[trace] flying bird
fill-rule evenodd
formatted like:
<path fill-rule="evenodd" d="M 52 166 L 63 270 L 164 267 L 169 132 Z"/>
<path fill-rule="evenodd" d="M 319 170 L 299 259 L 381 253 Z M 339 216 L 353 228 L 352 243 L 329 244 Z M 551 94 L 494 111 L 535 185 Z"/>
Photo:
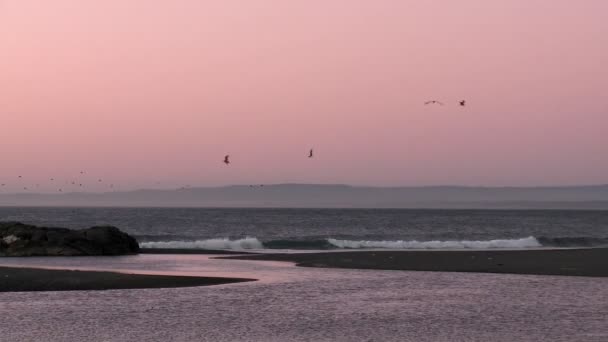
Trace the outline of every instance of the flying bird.
<path fill-rule="evenodd" d="M 463 108 L 466 104 L 466 100 L 462 100 L 460 101 L 459 102 L 460 106 L 463 106 Z"/>
<path fill-rule="evenodd" d="M 224 158 L 223 164 L 224 163 L 227 165 L 231 164 L 230 163 L 229 159 L 229 155 L 226 155 Z"/>
<path fill-rule="evenodd" d="M 313 149 L 310 149 L 309 153 L 308 158 L 313 158 Z"/>
<path fill-rule="evenodd" d="M 425 105 L 434 104 L 438 104 L 442 106 L 445 105 L 441 102 L 436 100 L 431 100 L 427 101 L 424 103 Z"/>

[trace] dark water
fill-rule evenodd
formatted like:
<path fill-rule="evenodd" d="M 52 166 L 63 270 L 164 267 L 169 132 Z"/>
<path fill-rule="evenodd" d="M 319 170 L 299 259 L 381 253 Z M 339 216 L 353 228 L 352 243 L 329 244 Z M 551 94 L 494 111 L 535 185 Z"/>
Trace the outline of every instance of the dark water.
<path fill-rule="evenodd" d="M 505 247 L 512 248 L 550 246 L 567 247 L 608 245 L 608 211 L 542 210 L 411 210 L 389 209 L 228 209 L 170 208 L 8 208 L 0 208 L 0 221 L 19 221 L 33 224 L 74 228 L 83 228 L 95 225 L 114 225 L 135 236 L 150 247 L 215 248 L 270 248 L 293 249 L 361 248 L 482 248 Z"/>
<path fill-rule="evenodd" d="M 210 259 L 204 256 L 154 255 L 140 255 L 123 257 L 35 258 L 7 258 L 0 260 L 2 265 L 12 265 L 158 272 L 175 272 L 186 275 L 232 276 L 261 279 L 256 282 L 218 286 L 166 289 L 23 293 L 0 293 L 0 340 L 13 342 L 38 341 L 63 341 L 67 342 L 96 341 L 128 342 L 135 341 L 257 341 L 261 342 L 298 341 L 430 341 L 434 342 L 453 341 L 608 341 L 608 278 L 599 278 L 490 274 L 323 269 L 294 267 L 286 263 Z"/>

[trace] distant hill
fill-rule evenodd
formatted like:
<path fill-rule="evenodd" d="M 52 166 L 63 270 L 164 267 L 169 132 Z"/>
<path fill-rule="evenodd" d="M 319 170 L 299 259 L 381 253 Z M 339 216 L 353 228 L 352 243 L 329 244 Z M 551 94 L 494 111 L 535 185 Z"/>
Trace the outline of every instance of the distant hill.
<path fill-rule="evenodd" d="M 339 185 L 291 184 L 278 184 L 254 187 L 241 185 L 218 187 L 190 188 L 171 190 L 158 190 L 148 189 L 124 192 L 94 193 L 36 194 L 0 194 L 0 206 L 149 206 L 172 207 L 253 207 L 374 208 L 498 208 L 557 209 L 608 209 L 608 185 L 553 187 L 475 187 L 453 186 L 403 187 L 371 187 Z"/>

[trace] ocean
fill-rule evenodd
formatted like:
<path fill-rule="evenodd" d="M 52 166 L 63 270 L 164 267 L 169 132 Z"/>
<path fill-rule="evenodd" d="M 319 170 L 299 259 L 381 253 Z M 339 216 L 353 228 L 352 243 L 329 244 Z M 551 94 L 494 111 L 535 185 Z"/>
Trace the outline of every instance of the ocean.
<path fill-rule="evenodd" d="M 592 247 L 608 245 L 608 211 L 556 210 L 423 210 L 401 209 L 254 209 L 190 208 L 90 208 L 2 207 L 0 211 L 0 221 L 18 221 L 31 224 L 72 228 L 84 228 L 97 225 L 113 225 L 136 237 L 142 247 L 171 248 L 316 250 L 378 248 L 403 249 L 514 248 L 573 247 Z"/>

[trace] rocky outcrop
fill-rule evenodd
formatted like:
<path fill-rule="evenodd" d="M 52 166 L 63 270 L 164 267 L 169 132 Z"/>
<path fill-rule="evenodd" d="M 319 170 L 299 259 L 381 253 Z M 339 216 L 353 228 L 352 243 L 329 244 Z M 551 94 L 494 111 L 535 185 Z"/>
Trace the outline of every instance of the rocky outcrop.
<path fill-rule="evenodd" d="M 101 226 L 80 230 L 73 230 L 65 228 L 56 228 L 40 227 L 14 222 L 0 223 L 0 256 L 84 256 L 133 254 L 139 252 L 139 245 L 134 238 L 112 226 Z"/>

